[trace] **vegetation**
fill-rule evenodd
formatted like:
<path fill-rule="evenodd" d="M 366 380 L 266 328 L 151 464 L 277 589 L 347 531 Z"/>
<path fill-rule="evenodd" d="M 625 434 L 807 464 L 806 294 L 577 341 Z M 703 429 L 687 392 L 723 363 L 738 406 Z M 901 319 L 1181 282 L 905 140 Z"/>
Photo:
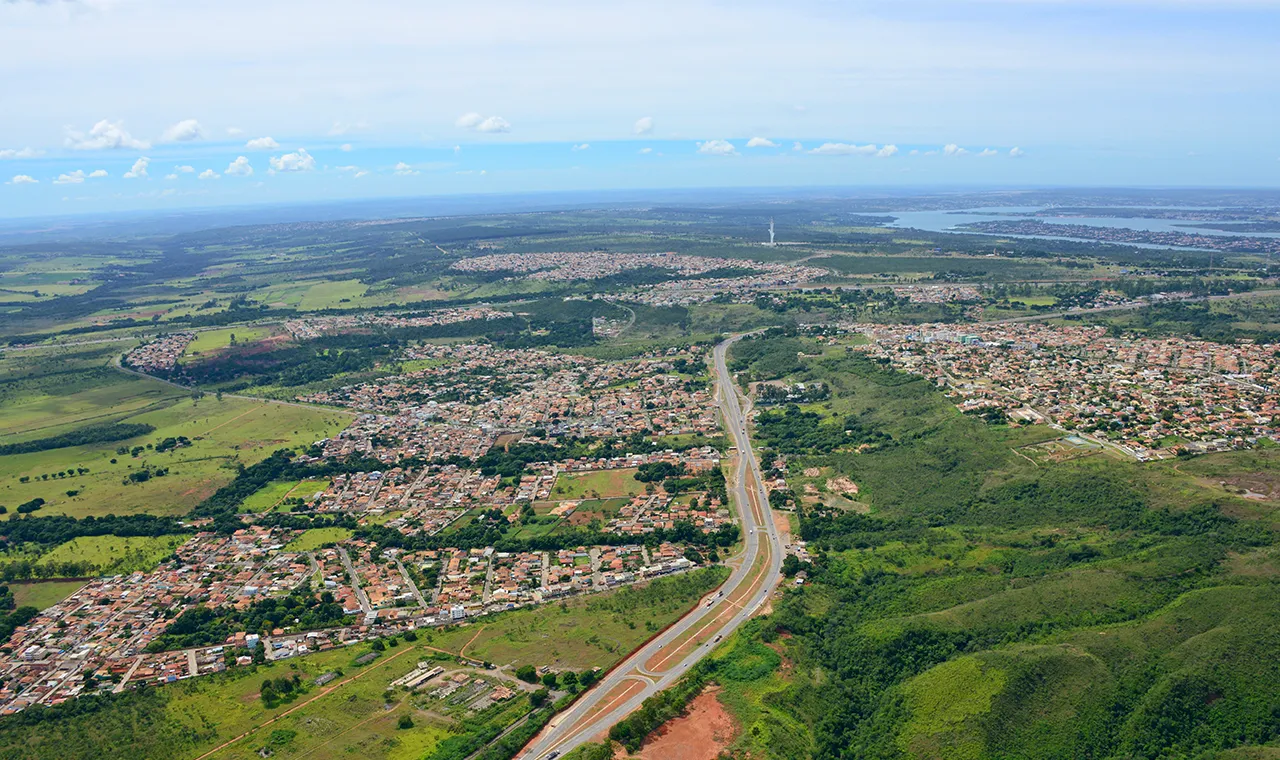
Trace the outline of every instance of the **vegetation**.
<path fill-rule="evenodd" d="M 154 427 L 147 424 L 110 423 L 90 426 L 59 435 L 20 442 L 0 445 L 0 456 L 30 453 L 90 444 L 123 440 L 145 435 L 154 431 Z"/>
<path fill-rule="evenodd" d="M 330 593 L 324 592 L 317 597 L 305 586 L 286 596 L 260 600 L 243 609 L 198 607 L 190 608 L 174 619 L 165 632 L 148 646 L 148 650 L 155 652 L 221 644 L 228 636 L 237 632 L 248 632 L 268 636 L 277 627 L 292 631 L 303 631 L 349 624 L 355 617 L 346 615 Z"/>
<path fill-rule="evenodd" d="M 857 483 L 870 515 L 829 507 L 819 500 L 799 499 L 799 531 L 813 556 L 811 563 L 791 562 L 790 572 L 807 571 L 805 584 L 787 593 L 772 614 L 726 641 L 727 651 L 754 650 L 762 664 L 730 676 L 717 669 L 706 677 L 724 685 L 720 698 L 743 727 L 734 747 L 752 756 L 846 758 L 1189 757 L 1280 740 L 1280 727 L 1271 708 L 1280 698 L 1274 652 L 1279 633 L 1277 535 L 1264 511 L 1167 463 L 1141 465 L 1098 454 L 1042 468 L 1009 451 L 1044 434 L 1041 428 L 986 424 L 960 414 L 928 384 L 856 357 L 803 345 L 808 357 L 788 381 L 822 381 L 833 389 L 830 401 L 761 415 L 760 438 L 768 447 L 789 453 L 788 479 L 796 490 L 839 474 Z M 1268 451 L 1209 456 L 1187 463 L 1219 480 L 1275 467 Z M 630 747 L 679 707 L 693 687 L 691 681 L 614 731 Z M 857 429 L 876 438 L 872 447 L 846 447 L 808 431 Z"/>

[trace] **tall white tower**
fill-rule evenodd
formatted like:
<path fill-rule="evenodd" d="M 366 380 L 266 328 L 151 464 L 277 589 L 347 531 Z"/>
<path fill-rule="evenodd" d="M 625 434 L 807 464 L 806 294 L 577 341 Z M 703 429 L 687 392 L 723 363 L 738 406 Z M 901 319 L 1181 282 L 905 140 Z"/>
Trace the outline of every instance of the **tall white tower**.
<path fill-rule="evenodd" d="M 775 234 L 774 221 L 771 217 L 769 227 L 769 231 L 770 239 L 768 245 L 771 246 L 775 246 Z"/>

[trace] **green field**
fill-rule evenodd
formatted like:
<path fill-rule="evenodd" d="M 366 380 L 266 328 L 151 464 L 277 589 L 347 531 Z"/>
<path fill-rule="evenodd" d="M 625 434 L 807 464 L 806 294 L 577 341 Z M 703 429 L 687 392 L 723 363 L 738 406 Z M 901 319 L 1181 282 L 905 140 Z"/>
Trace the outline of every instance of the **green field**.
<path fill-rule="evenodd" d="M 552 490 L 552 497 L 559 500 L 590 499 L 608 499 L 639 494 L 644 492 L 644 484 L 635 479 L 636 470 L 632 468 L 579 473 L 562 473 L 558 478 Z"/>
<path fill-rule="evenodd" d="M 61 601 L 85 585 L 83 581 L 52 581 L 32 582 L 11 582 L 7 584 L 14 597 L 15 607 L 31 606 L 43 610 Z"/>
<path fill-rule="evenodd" d="M 279 448 L 308 444 L 335 432 L 346 424 L 347 416 L 330 411 L 231 398 L 175 398 L 169 395 L 163 405 L 123 417 L 123 421 L 154 425 L 155 432 L 130 440 L 0 457 L 0 504 L 17 505 L 39 496 L 47 501 L 40 514 L 66 514 L 76 516 L 141 513 L 170 514 L 185 512 L 234 477 L 236 464 L 250 465 Z M 192 444 L 156 454 L 145 446 L 184 435 Z M 79 419 L 99 421 L 107 412 L 102 399 L 81 409 Z M 140 482 L 127 481 L 131 472 L 167 470 L 167 474 Z M 56 479 L 51 474 L 86 467 L 90 472 Z M 144 448 L 138 455 L 116 453 L 119 446 Z M 127 382 L 112 388 L 133 387 Z M 11 417 L 0 411 L 0 420 Z M 64 421 L 73 416 L 64 412 Z"/>
<path fill-rule="evenodd" d="M 271 509 L 281 502 L 295 487 L 299 481 L 273 481 L 246 498 L 243 503 L 243 509 L 248 512 L 261 512 Z"/>
<path fill-rule="evenodd" d="M 77 538 L 60 545 L 41 557 L 40 563 L 80 561 L 92 563 L 100 568 L 99 573 L 105 575 L 126 574 L 136 571 L 149 571 L 190 537 L 185 535 L 145 537 L 93 536 Z"/>
<path fill-rule="evenodd" d="M 288 544 L 285 550 L 294 552 L 313 551 L 328 543 L 334 543 L 351 537 L 352 531 L 346 528 L 329 527 L 308 529 Z"/>
<path fill-rule="evenodd" d="M 677 619 L 701 597 L 721 583 L 728 576 L 725 568 L 710 568 L 655 581 L 646 586 L 624 589 L 606 594 L 571 599 L 561 603 L 499 614 L 453 630 L 426 633 L 424 641 L 438 648 L 513 669 L 525 664 L 580 670 L 589 667 L 609 667 L 663 627 Z"/>
<path fill-rule="evenodd" d="M 185 354 L 187 358 L 226 348 L 231 345 L 233 336 L 237 343 L 246 343 L 258 340 L 270 334 L 270 330 L 263 327 L 251 327 L 247 326 L 197 332 L 195 339 L 188 345 Z"/>

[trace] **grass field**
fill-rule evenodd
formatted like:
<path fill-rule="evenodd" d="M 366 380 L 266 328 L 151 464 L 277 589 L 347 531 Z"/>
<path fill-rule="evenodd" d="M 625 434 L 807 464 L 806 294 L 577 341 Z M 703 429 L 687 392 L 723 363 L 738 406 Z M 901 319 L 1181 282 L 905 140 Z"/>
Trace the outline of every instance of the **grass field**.
<path fill-rule="evenodd" d="M 130 440 L 0 457 L 0 504 L 13 506 L 40 496 L 47 502 L 40 514 L 67 514 L 75 516 L 140 513 L 173 514 L 184 512 L 234 478 L 236 464 L 251 465 L 278 448 L 303 445 L 332 434 L 345 425 L 348 417 L 330 411 L 230 398 L 178 398 L 161 394 L 165 402 L 123 417 L 124 421 L 154 425 L 155 432 Z M 192 444 L 158 454 L 145 449 L 136 456 L 116 453 L 119 446 L 141 446 L 184 435 Z M 100 398 L 78 410 L 80 420 L 97 420 L 107 413 L 109 400 Z M 129 473 L 144 470 L 154 472 L 163 467 L 168 474 L 141 482 L 128 482 Z M 90 472 L 62 478 L 44 477 L 74 468 L 87 468 Z M 127 382 L 111 388 L 132 388 Z M 0 420 L 9 416 L 0 411 Z"/>
<path fill-rule="evenodd" d="M 279 503 L 298 485 L 298 481 L 272 481 L 245 499 L 241 508 L 248 512 L 261 512 L 271 509 Z"/>
<path fill-rule="evenodd" d="M 58 603 L 72 594 L 84 585 L 84 581 L 48 581 L 46 582 L 11 582 L 7 584 L 14 597 L 16 607 L 32 606 L 42 610 Z"/>
<path fill-rule="evenodd" d="M 609 470 L 579 473 L 564 473 L 559 476 L 552 490 L 552 497 L 562 500 L 585 499 L 607 499 L 635 495 L 644 492 L 644 484 L 635 479 L 636 470 L 632 467 L 627 469 Z"/>
<path fill-rule="evenodd" d="M 256 327 L 242 326 L 215 330 L 207 330 L 196 333 L 196 337 L 187 347 L 184 357 L 190 357 L 226 348 L 231 345 L 232 336 L 237 343 L 245 343 L 258 340 L 270 334 L 270 329 L 263 327 Z"/>
<path fill-rule="evenodd" d="M 352 531 L 346 528 L 332 527 L 328 528 L 320 528 L 308 529 L 288 544 L 286 551 L 298 552 L 316 550 L 325 544 L 344 540 L 351 537 Z"/>
<path fill-rule="evenodd" d="M 657 580 L 644 587 L 627 588 L 607 594 L 570 599 L 564 602 L 489 616 L 470 625 L 450 630 L 427 632 L 423 640 L 431 646 L 468 657 L 514 668 L 526 664 L 579 670 L 589 667 L 609 667 L 659 630 L 675 620 L 728 575 L 723 567 L 691 571 L 681 576 Z"/>
<path fill-rule="evenodd" d="M 125 574 L 136 571 L 149 571 L 190 537 L 186 535 L 151 537 L 90 536 L 77 538 L 60 545 L 41 557 L 40 563 L 66 562 L 77 561 L 94 563 L 103 575 Z"/>

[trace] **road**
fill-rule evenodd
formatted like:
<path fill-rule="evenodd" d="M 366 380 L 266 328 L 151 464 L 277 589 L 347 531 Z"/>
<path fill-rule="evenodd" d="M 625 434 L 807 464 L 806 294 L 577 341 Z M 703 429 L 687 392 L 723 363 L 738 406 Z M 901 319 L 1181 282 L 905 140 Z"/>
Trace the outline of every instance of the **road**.
<path fill-rule="evenodd" d="M 532 760 L 563 755 L 590 741 L 639 707 L 644 700 L 672 685 L 715 647 L 717 641 L 730 633 L 755 614 L 778 586 L 784 547 L 769 509 L 759 463 L 751 446 L 744 407 L 725 361 L 728 348 L 743 336 L 736 336 L 719 343 L 713 352 L 719 403 L 725 426 L 739 453 L 732 489 L 746 546 L 739 564 L 709 604 L 701 604 L 606 674 L 597 685 L 578 699 L 570 709 L 555 718 L 517 757 Z M 680 655 L 686 640 L 715 627 L 715 637 L 696 644 L 688 654 Z M 638 682 L 643 688 L 616 694 L 619 689 Z M 646 667 L 651 660 L 665 654 L 652 669 Z M 764 569 L 755 565 L 763 552 Z M 727 620 L 720 621 L 724 614 L 736 609 Z M 734 600 L 739 596 L 745 597 L 740 604 Z"/>

